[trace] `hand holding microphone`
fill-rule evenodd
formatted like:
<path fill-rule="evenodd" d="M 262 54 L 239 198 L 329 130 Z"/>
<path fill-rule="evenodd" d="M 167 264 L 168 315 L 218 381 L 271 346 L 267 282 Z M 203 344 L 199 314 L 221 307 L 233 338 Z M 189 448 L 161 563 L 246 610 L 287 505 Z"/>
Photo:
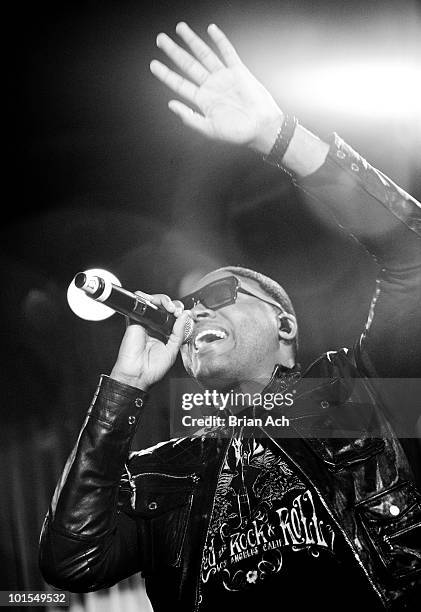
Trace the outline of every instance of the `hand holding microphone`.
<path fill-rule="evenodd" d="M 95 319 L 105 318 L 116 312 L 127 316 L 132 324 L 128 326 L 121 344 L 117 360 L 111 373 L 111 377 L 122 382 L 146 391 L 153 384 L 161 379 L 174 363 L 181 345 L 191 337 L 193 329 L 193 321 L 188 312 L 184 312 L 184 305 L 179 301 L 172 301 L 167 295 L 161 294 L 151 295 L 140 292 L 131 292 L 121 287 L 117 278 L 104 270 L 90 270 L 76 275 L 68 291 L 69 305 L 75 313 L 84 318 Z M 95 315 L 87 316 L 84 312 L 87 307 L 92 309 L 92 303 L 96 309 Z M 165 341 L 165 345 L 157 336 Z"/>
<path fill-rule="evenodd" d="M 136 324 L 128 325 L 120 347 L 117 360 L 111 373 L 111 377 L 119 381 L 146 391 L 155 383 L 162 379 L 174 363 L 185 338 L 185 329 L 190 318 L 188 312 L 184 310 L 183 304 L 179 301 L 172 301 L 167 295 L 157 294 L 150 296 L 151 303 L 169 313 L 175 321 L 172 331 L 165 344 L 161 341 L 149 335 L 143 326 Z"/>

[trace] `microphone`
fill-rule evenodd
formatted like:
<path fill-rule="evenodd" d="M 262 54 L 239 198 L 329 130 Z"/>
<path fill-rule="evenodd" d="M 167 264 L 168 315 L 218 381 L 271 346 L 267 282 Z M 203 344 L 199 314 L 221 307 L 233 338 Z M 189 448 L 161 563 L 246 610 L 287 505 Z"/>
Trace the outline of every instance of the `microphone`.
<path fill-rule="evenodd" d="M 90 298 L 101 303 L 115 311 L 142 325 L 151 335 L 160 339 L 167 340 L 171 334 L 176 317 L 161 307 L 157 306 L 150 301 L 150 296 L 141 292 L 138 295 L 115 284 L 109 278 L 90 273 L 90 271 L 76 273 L 73 283 L 76 288 L 81 290 Z M 193 320 L 190 316 L 185 324 L 183 344 L 189 341 L 192 335 L 194 324 Z"/>

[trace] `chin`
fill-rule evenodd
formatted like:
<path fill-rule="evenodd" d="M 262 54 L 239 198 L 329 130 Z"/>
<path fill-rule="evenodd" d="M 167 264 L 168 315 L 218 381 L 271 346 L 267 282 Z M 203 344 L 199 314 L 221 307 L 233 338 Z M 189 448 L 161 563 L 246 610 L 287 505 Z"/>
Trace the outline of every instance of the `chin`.
<path fill-rule="evenodd" d="M 213 360 L 212 363 L 207 364 L 203 364 L 192 374 L 197 381 L 202 387 L 211 389 L 222 390 L 226 389 L 227 387 L 232 388 L 238 381 L 238 375 L 230 370 L 229 365 L 226 360 L 221 360 Z"/>

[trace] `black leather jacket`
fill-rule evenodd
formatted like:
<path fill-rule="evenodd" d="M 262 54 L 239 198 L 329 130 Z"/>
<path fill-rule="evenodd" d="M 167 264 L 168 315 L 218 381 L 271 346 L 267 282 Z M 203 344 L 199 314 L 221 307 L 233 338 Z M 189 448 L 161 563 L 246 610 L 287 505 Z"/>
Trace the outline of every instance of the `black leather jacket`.
<path fill-rule="evenodd" d="M 327 161 L 319 171 L 299 183 L 311 196 L 328 204 L 339 222 L 368 248 L 383 266 L 366 329 L 354 349 L 328 353 L 315 362 L 296 384 L 297 395 L 290 421 L 297 437 L 272 440 L 296 467 L 308 479 L 351 550 L 357 567 L 384 606 L 403 610 L 407 595 L 421 582 L 421 500 L 405 453 L 383 414 L 382 406 L 366 376 L 421 376 L 419 344 L 421 291 L 421 232 L 419 204 L 361 158 L 335 135 Z M 40 568 L 46 580 L 59 588 L 83 592 L 107 587 L 140 570 L 146 577 L 147 590 L 155 611 L 180 610 L 187 612 L 200 609 L 199 570 L 218 477 L 231 438 L 217 433 L 173 440 L 127 457 L 145 397 L 143 392 L 103 376 L 77 443 L 65 467 L 43 527 L 40 546 Z M 357 408 L 363 407 L 368 427 L 356 438 L 321 437 L 315 433 L 340 421 L 342 427 L 352 426 Z M 277 368 L 265 392 L 284 391 L 285 377 Z M 380 222 L 382 232 L 374 231 Z"/>

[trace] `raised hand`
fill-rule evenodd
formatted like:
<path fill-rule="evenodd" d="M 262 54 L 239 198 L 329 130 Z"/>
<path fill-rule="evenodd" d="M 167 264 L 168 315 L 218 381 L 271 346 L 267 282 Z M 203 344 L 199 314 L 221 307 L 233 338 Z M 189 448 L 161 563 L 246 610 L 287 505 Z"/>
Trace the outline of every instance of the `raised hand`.
<path fill-rule="evenodd" d="M 190 50 L 190 53 L 174 42 L 168 35 L 162 33 L 157 36 L 157 45 L 166 54 L 185 76 L 181 76 L 158 60 L 153 60 L 150 66 L 152 73 L 188 104 L 175 99 L 169 102 L 169 108 L 187 125 L 210 138 L 251 147 L 264 154 L 269 152 L 275 140 L 277 131 L 283 120 L 283 114 L 269 93 L 242 62 L 232 44 L 221 30 L 214 23 L 208 27 L 208 34 L 219 51 L 220 57 L 185 23 L 179 23 L 176 28 L 176 32 Z"/>

